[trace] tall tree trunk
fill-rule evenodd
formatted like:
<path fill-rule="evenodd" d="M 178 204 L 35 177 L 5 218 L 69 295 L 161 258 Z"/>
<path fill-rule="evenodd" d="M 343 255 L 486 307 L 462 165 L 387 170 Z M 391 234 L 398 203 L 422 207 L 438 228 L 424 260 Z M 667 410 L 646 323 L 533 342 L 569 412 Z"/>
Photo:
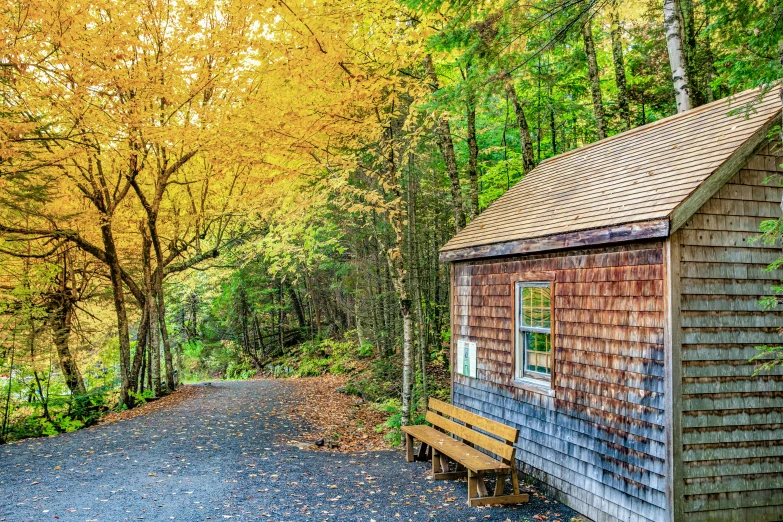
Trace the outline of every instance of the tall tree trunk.
<path fill-rule="evenodd" d="M 164 146 L 159 149 L 163 160 L 159 162 L 154 194 L 151 200 L 146 197 L 135 177 L 131 177 L 130 182 L 146 212 L 146 222 L 149 234 L 149 242 L 155 254 L 156 265 L 151 274 L 150 294 L 153 298 L 152 306 L 156 309 L 156 316 L 157 322 L 151 322 L 152 328 L 157 330 L 162 341 L 165 364 L 165 378 L 168 392 L 175 390 L 173 357 L 166 322 L 165 298 L 163 290 L 164 268 L 164 258 L 160 238 L 157 227 L 157 220 L 160 207 L 169 179 L 196 154 L 196 150 L 189 152 L 180 157 L 177 161 L 169 165 L 166 147 Z M 161 108 L 165 107 L 165 102 L 161 100 Z M 146 233 L 142 225 L 142 234 Z"/>
<path fill-rule="evenodd" d="M 142 223 L 139 228 L 142 233 L 142 264 L 144 283 L 145 303 L 149 320 L 148 341 L 147 348 L 151 356 L 150 372 L 152 380 L 152 390 L 155 397 L 161 396 L 162 390 L 160 356 L 160 321 L 158 316 L 159 310 L 155 298 L 153 284 L 153 275 L 151 271 L 151 259 L 150 255 L 151 243 L 149 237 L 146 233 L 144 224 Z"/>
<path fill-rule="evenodd" d="M 317 337 L 321 337 L 321 325 L 322 321 L 321 316 L 321 310 L 318 302 L 313 283 L 309 274 L 305 271 L 305 280 L 309 295 L 310 295 L 310 300 L 312 304 L 316 328 Z"/>
<path fill-rule="evenodd" d="M 13 369 L 15 362 L 15 352 L 16 324 L 13 325 L 11 334 L 12 340 L 10 350 L 10 363 L 8 377 L 8 383 L 6 391 L 6 401 L 4 411 L 3 422 L 0 428 L 0 444 L 5 443 L 5 438 L 7 431 L 8 422 L 10 413 L 10 405 L 12 392 L 13 374 Z"/>
<path fill-rule="evenodd" d="M 620 21 L 617 0 L 612 3 L 611 12 L 611 25 L 610 30 L 612 45 L 613 62 L 615 73 L 615 77 L 618 95 L 618 106 L 624 130 L 631 129 L 631 122 L 627 84 L 624 62 L 622 36 L 622 29 Z"/>
<path fill-rule="evenodd" d="M 69 342 L 72 327 L 73 311 L 72 303 L 63 299 L 63 303 L 54 310 L 52 314 L 53 340 L 57 352 L 61 370 L 67 386 L 73 395 L 86 393 L 85 385 L 77 364 L 70 351 Z"/>
<path fill-rule="evenodd" d="M 396 166 L 395 149 L 395 120 L 389 121 L 386 157 L 387 166 L 384 183 L 389 186 L 394 197 L 394 212 L 387 216 L 395 234 L 395 243 L 393 248 L 387 248 L 379 238 L 388 263 L 389 275 L 393 286 L 399 300 L 402 323 L 403 355 L 403 371 L 401 417 L 401 422 L 403 426 L 410 424 L 410 420 L 412 396 L 412 367 L 413 331 L 411 315 L 411 301 L 409 293 L 408 271 L 405 266 L 404 258 L 405 250 L 405 222 L 407 218 L 407 208 Z"/>
<path fill-rule="evenodd" d="M 360 304 L 358 298 L 354 298 L 354 312 L 356 320 L 357 341 L 360 349 L 364 346 L 365 342 L 364 330 L 361 318 Z M 358 288 L 356 290 L 358 293 Z"/>
<path fill-rule="evenodd" d="M 606 124 L 603 105 L 599 71 L 592 32 L 592 18 L 588 17 L 585 21 L 582 27 L 582 33 L 587 62 L 588 77 L 590 86 L 597 132 L 599 139 L 603 139 L 607 136 L 606 129 Z"/>
<path fill-rule="evenodd" d="M 458 232 L 464 227 L 466 222 L 465 215 L 463 208 L 463 201 L 455 152 L 448 118 L 441 113 L 436 116 L 437 122 L 437 130 L 439 147 L 442 155 L 451 184 L 452 208 L 455 224 L 455 231 Z M 433 93 L 439 91 L 439 83 L 432 59 L 431 54 L 424 57 L 424 63 L 425 69 L 430 80 L 430 88 Z"/>
<path fill-rule="evenodd" d="M 683 40 L 689 84 L 692 105 L 696 107 L 704 104 L 706 100 L 705 94 L 697 70 L 697 49 L 696 24 L 693 0 L 681 0 L 680 6 L 681 10 L 683 33 L 684 38 Z"/>
<path fill-rule="evenodd" d="M 253 314 L 253 320 L 255 332 L 258 340 L 258 347 L 261 352 L 261 358 L 265 360 L 266 354 L 265 344 L 264 342 L 262 330 L 261 330 L 257 314 Z"/>
<path fill-rule="evenodd" d="M 278 286 L 279 302 L 278 313 L 278 331 L 280 347 L 281 353 L 285 353 L 285 347 L 283 327 L 284 321 L 284 300 L 283 302 L 284 296 L 282 283 L 279 283 Z"/>
<path fill-rule="evenodd" d="M 711 39 L 709 31 L 706 31 L 704 40 L 705 56 L 706 64 L 705 62 L 703 94 L 705 103 L 710 103 L 714 101 L 715 97 L 712 85 L 712 81 L 715 74 L 715 57 L 713 52 Z M 708 2 L 704 2 L 705 18 L 705 26 L 710 27 L 710 6 Z"/>
<path fill-rule="evenodd" d="M 189 325 L 187 330 L 188 336 L 188 340 L 194 340 L 198 338 L 198 295 L 194 292 L 190 292 L 188 296 L 189 315 L 190 317 Z"/>
<path fill-rule="evenodd" d="M 672 75 L 672 81 L 674 89 L 678 113 L 690 110 L 692 106 L 688 73 L 687 59 L 683 43 L 683 36 L 682 17 L 679 0 L 664 0 L 663 4 L 664 16 L 664 25 L 667 42 L 667 47 Z"/>
<path fill-rule="evenodd" d="M 152 356 L 151 374 L 152 376 L 154 397 L 158 397 L 162 395 L 161 363 L 160 350 L 160 342 L 158 310 L 154 300 L 154 297 L 150 291 L 148 294 L 148 312 L 150 319 L 149 337 L 148 348 Z"/>
<path fill-rule="evenodd" d="M 165 317 L 165 300 L 162 285 L 162 267 L 158 266 L 156 270 L 158 274 L 154 283 L 156 287 L 154 303 L 157 308 L 157 314 L 165 364 L 165 378 L 168 392 L 174 391 L 176 386 L 174 378 L 174 369 L 172 352 L 170 339 L 168 334 Z"/>
<path fill-rule="evenodd" d="M 183 350 L 181 341 L 177 341 L 175 345 L 175 350 L 177 366 L 178 371 L 177 376 L 175 380 L 175 386 L 178 386 L 181 382 L 184 371 L 183 366 Z"/>
<path fill-rule="evenodd" d="M 522 103 L 519 99 L 516 89 L 512 80 L 508 73 L 503 72 L 503 76 L 504 86 L 509 100 L 513 106 L 520 135 L 520 146 L 523 164 L 523 172 L 527 173 L 535 167 L 535 162 L 533 152 L 532 141 L 527 120 Z"/>
<path fill-rule="evenodd" d="M 142 360 L 139 375 L 138 382 L 136 386 L 136 393 L 143 393 L 145 390 L 146 376 L 148 364 L 148 358 L 146 346 L 146 340 L 143 350 L 140 350 L 139 353 Z"/>
<path fill-rule="evenodd" d="M 153 363 L 153 354 L 150 345 L 149 336 L 146 349 L 147 360 L 146 361 L 147 370 L 146 368 L 146 380 L 147 382 L 146 389 L 152 391 L 154 390 L 153 375 L 152 369 Z M 148 336 L 151 335 L 148 332 Z"/>
<path fill-rule="evenodd" d="M 119 340 L 121 385 L 119 401 L 121 405 L 131 406 L 130 385 L 129 377 L 130 369 L 130 344 L 128 318 L 126 309 L 124 291 L 121 278 L 121 268 L 111 226 L 111 220 L 109 216 L 104 216 L 101 228 L 102 239 L 112 287 L 114 306 L 116 314 Z"/>
<path fill-rule="evenodd" d="M 475 95 L 471 89 L 467 96 L 467 132 L 469 157 L 468 161 L 469 199 L 470 204 L 469 209 L 471 220 L 479 214 L 478 166 L 478 148 L 476 132 L 476 104 Z"/>
<path fill-rule="evenodd" d="M 537 143 L 537 154 L 536 158 L 539 163 L 541 161 L 542 143 L 542 112 L 541 79 L 541 55 L 538 56 L 537 75 L 537 104 L 536 115 L 537 135 L 536 139 Z"/>
<path fill-rule="evenodd" d="M 149 332 L 149 317 L 148 308 L 145 303 L 142 310 L 142 316 L 139 324 L 136 348 L 133 359 L 130 381 L 135 391 L 140 393 L 143 386 L 143 374 L 140 379 L 140 374 L 144 361 Z"/>
<path fill-rule="evenodd" d="M 419 350 L 422 385 L 422 398 L 423 409 L 426 410 L 428 402 L 427 375 L 426 365 L 427 339 L 425 328 L 425 316 L 422 309 L 422 301 L 421 268 L 419 264 L 419 255 L 417 209 L 416 196 L 418 192 L 418 183 L 413 166 L 413 155 L 409 155 L 410 163 L 408 186 L 407 211 L 408 221 L 409 264 L 410 270 L 410 286 L 413 299 L 413 310 L 415 314 L 417 338 L 417 345 Z"/>
<path fill-rule="evenodd" d="M 299 326 L 299 327 L 303 329 L 307 327 L 306 322 L 301 302 L 297 293 L 295 289 L 291 284 L 286 284 L 288 293 L 293 305 Z"/>
<path fill-rule="evenodd" d="M 77 364 L 72 355 L 69 344 L 72 327 L 74 308 L 74 302 L 72 298 L 72 289 L 68 287 L 71 271 L 66 253 L 62 253 L 60 257 L 62 266 L 59 285 L 50 316 L 50 325 L 52 329 L 53 342 L 56 348 L 61 369 L 65 382 L 73 395 L 86 393 L 85 385 Z"/>
<path fill-rule="evenodd" d="M 553 156 L 557 154 L 557 132 L 555 114 L 554 107 L 551 103 L 551 95 L 550 98 L 550 106 L 549 111 L 551 144 Z"/>

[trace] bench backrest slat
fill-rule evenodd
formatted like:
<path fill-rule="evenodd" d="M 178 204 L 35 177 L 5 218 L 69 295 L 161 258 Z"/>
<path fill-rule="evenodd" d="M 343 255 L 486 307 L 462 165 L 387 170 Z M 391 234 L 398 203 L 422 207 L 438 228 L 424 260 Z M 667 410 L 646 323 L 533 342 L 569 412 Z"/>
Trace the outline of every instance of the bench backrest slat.
<path fill-rule="evenodd" d="M 464 440 L 463 441 L 472 443 L 495 454 L 505 461 L 511 461 L 514 457 L 515 447 L 481 433 L 480 433 L 440 415 L 433 411 L 427 411 L 426 420 L 435 426 L 439 427 L 452 434 Z"/>
<path fill-rule="evenodd" d="M 444 415 L 463 422 L 477 428 L 502 438 L 510 444 L 515 444 L 520 430 L 489 419 L 457 407 L 434 398 L 429 398 L 429 408 Z"/>

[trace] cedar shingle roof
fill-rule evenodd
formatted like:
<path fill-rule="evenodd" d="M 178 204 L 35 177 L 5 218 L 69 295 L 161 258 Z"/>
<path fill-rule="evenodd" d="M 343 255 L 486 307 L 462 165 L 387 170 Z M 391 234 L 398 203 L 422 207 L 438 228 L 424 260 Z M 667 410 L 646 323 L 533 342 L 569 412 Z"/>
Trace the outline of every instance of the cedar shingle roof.
<path fill-rule="evenodd" d="M 645 222 L 644 229 L 655 228 L 658 232 L 647 232 L 647 237 L 666 236 L 674 227 L 670 227 L 673 213 L 695 194 L 708 178 L 731 160 L 736 162 L 739 152 L 758 145 L 760 132 L 781 113 L 777 89 L 768 93 L 746 119 L 744 114 L 728 116 L 730 109 L 738 108 L 759 97 L 760 90 L 754 89 L 655 122 L 562 154 L 541 163 L 441 248 L 442 261 L 546 250 L 556 243 L 559 248 L 619 240 L 626 235 L 630 238 L 640 238 L 637 223 Z"/>

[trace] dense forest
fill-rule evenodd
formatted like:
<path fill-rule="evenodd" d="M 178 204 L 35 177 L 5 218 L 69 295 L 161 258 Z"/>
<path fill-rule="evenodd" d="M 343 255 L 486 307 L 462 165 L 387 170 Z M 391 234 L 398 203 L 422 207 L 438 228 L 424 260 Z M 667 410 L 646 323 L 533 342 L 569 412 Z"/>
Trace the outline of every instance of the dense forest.
<path fill-rule="evenodd" d="M 351 391 L 390 405 L 400 424 L 411 423 L 449 364 L 449 267 L 438 263 L 438 248 L 541 161 L 563 152 L 754 87 L 768 92 L 783 73 L 783 3 L 779 0 L 634 0 L 538 0 L 531 3 L 418 0 L 343 2 L 252 2 L 224 0 L 66 2 L 12 1 L 2 6 L 0 73 L 0 441 L 78 429 L 111 408 L 129 408 L 173 390 L 180 382 L 214 378 L 246 378 L 259 373 L 311 375 L 349 371 L 358 364 L 371 373 L 351 384 Z M 777 239 L 783 226 L 775 221 L 765 226 L 768 239 Z"/>

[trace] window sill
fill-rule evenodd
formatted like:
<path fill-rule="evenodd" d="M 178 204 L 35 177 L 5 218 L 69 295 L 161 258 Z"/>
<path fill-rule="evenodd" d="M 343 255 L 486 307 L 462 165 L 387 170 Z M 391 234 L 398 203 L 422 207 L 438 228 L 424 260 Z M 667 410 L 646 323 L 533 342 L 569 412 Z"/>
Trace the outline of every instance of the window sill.
<path fill-rule="evenodd" d="M 551 388 L 550 382 L 529 378 L 519 378 L 511 380 L 511 384 L 516 387 L 531 392 L 554 397 L 555 393 L 555 390 Z"/>

